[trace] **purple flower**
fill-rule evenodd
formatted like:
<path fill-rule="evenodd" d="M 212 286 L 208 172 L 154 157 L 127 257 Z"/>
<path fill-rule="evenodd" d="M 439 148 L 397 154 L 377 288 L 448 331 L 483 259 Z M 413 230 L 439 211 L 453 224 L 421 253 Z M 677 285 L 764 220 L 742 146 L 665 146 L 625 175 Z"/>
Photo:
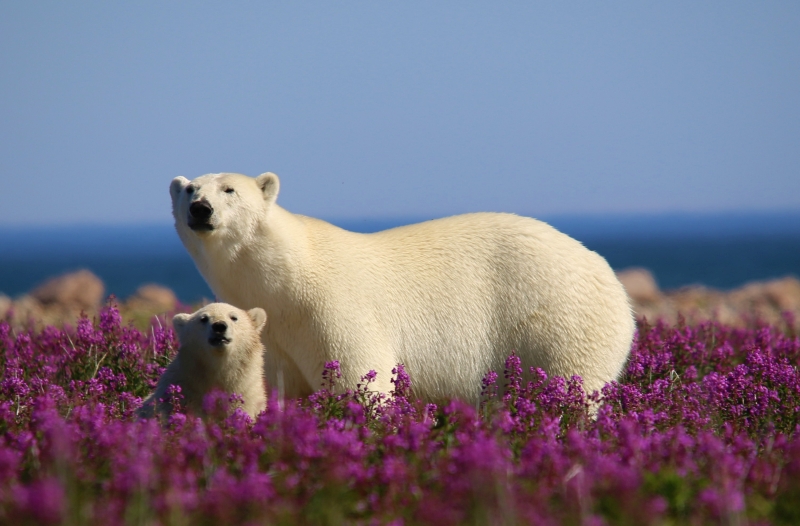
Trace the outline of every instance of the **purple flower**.
<path fill-rule="evenodd" d="M 47 478 L 33 482 L 29 485 L 15 488 L 14 499 L 20 518 L 25 517 L 33 523 L 45 525 L 50 524 L 59 524 L 63 522 L 65 504 L 64 491 L 60 483 L 55 478 Z"/>
<path fill-rule="evenodd" d="M 377 374 L 369 370 L 351 392 L 338 384 L 345 362 L 324 364 L 322 390 L 303 400 L 280 399 L 272 392 L 265 411 L 253 422 L 240 410 L 238 397 L 215 392 L 205 400 L 205 419 L 173 411 L 167 422 L 139 421 L 133 414 L 152 389 L 177 345 L 172 331 L 157 324 L 142 332 L 131 326 L 124 327 L 118 311 L 111 305 L 93 322 L 83 317 L 74 328 L 12 331 L 7 321 L 0 324 L 0 509 L 8 523 L 62 523 L 74 509 L 87 510 L 86 521 L 95 524 L 134 522 L 169 523 L 177 515 L 187 522 L 272 523 L 354 522 L 364 524 L 493 522 L 552 524 L 649 523 L 792 522 L 800 489 L 800 340 L 784 326 L 731 327 L 720 323 L 640 325 L 624 375 L 597 394 L 584 394 L 581 379 L 555 377 L 521 362 L 514 353 L 507 359 L 501 386 L 498 374 L 489 371 L 481 383 L 482 405 L 478 408 L 445 399 L 439 406 L 412 398 L 412 379 L 401 363 L 394 369 L 390 396 L 370 391 Z M 173 386 L 164 397 L 178 409 L 183 394 Z"/>

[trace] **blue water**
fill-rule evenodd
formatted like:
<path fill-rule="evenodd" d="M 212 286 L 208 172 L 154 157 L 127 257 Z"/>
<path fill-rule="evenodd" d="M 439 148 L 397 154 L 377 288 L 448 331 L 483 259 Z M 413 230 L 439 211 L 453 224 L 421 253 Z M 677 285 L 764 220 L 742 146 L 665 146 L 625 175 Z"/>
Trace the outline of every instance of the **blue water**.
<path fill-rule="evenodd" d="M 649 268 L 663 289 L 672 289 L 691 284 L 701 284 L 722 289 L 731 289 L 750 281 L 794 275 L 800 277 L 800 211 L 799 212 L 701 215 L 684 214 L 613 216 L 550 217 L 542 218 L 604 256 L 616 270 L 636 265 Z M 24 293 L 51 276 L 87 267 L 106 283 L 107 293 L 124 299 L 145 283 L 157 283 L 170 287 L 185 303 L 213 297 L 170 225 L 138 225 L 134 226 L 79 226 L 0 228 L 0 291 L 13 297 Z M 332 221 L 345 228 L 361 232 L 372 232 L 426 218 Z"/>

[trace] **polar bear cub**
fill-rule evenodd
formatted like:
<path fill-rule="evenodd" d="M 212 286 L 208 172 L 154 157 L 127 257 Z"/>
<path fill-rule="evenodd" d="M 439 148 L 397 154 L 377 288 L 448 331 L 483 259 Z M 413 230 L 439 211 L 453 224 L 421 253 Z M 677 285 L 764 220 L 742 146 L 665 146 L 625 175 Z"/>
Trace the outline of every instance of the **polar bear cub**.
<path fill-rule="evenodd" d="M 376 389 L 390 392 L 391 369 L 402 362 L 412 378 L 414 395 L 434 402 L 453 397 L 473 403 L 479 399 L 481 380 L 488 370 L 502 371 L 505 359 L 515 350 L 524 367 L 541 367 L 553 376 L 581 375 L 589 392 L 618 377 L 628 357 L 634 332 L 634 321 L 626 292 L 605 260 L 570 237 L 537 220 L 509 214 L 477 213 L 450 217 L 369 234 L 352 233 L 320 220 L 290 213 L 278 205 L 279 177 L 269 172 L 253 178 L 238 174 L 224 173 L 173 179 L 170 189 L 177 232 L 209 286 L 221 300 L 246 308 L 262 307 L 271 321 L 262 338 L 266 348 L 265 373 L 271 387 L 284 387 L 287 396 L 303 396 L 320 387 L 325 362 L 340 360 L 344 387 L 353 387 L 369 369 L 378 372 Z"/>
<path fill-rule="evenodd" d="M 177 314 L 172 320 L 180 345 L 177 355 L 160 378 L 154 393 L 145 401 L 139 412 L 140 416 L 148 417 L 157 412 L 165 414 L 170 412 L 169 402 L 160 402 L 165 396 L 170 385 L 179 385 L 187 410 L 202 414 L 203 397 L 213 389 L 242 395 L 244 402 L 244 411 L 252 417 L 263 411 L 266 405 L 263 371 L 263 347 L 260 336 L 267 319 L 264 309 L 256 308 L 246 311 L 225 303 L 212 303 L 191 314 Z"/>

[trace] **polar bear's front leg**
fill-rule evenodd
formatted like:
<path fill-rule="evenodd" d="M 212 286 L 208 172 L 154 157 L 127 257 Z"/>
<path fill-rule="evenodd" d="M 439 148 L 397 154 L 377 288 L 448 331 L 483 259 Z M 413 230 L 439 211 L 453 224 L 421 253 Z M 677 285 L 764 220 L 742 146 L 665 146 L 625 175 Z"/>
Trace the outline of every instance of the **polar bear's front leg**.
<path fill-rule="evenodd" d="M 355 390 L 359 384 L 364 385 L 364 379 L 370 371 L 375 371 L 376 375 L 369 385 L 370 391 L 383 393 L 387 395 L 394 390 L 394 385 L 391 381 L 393 376 L 391 371 L 397 366 L 397 361 L 392 351 L 388 350 L 381 352 L 376 352 L 362 360 L 353 359 L 345 360 L 340 362 L 342 376 L 339 388 Z"/>
<path fill-rule="evenodd" d="M 268 395 L 276 391 L 281 398 L 297 398 L 310 395 L 314 390 L 296 364 L 277 349 L 273 349 L 265 351 L 264 358 L 264 375 L 266 382 L 266 387 Z"/>

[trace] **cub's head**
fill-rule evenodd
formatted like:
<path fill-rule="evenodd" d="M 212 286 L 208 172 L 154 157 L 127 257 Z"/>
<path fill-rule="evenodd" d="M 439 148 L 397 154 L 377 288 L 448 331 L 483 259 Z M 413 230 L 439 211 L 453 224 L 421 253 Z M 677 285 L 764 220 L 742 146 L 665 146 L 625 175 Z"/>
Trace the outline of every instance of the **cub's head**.
<path fill-rule="evenodd" d="M 254 353 L 262 353 L 263 349 L 260 338 L 260 334 L 265 325 L 267 317 L 264 309 L 256 308 L 246 311 L 225 303 L 212 303 L 191 314 L 177 314 L 173 319 L 173 324 L 180 343 L 180 354 L 187 359 L 195 360 L 215 371 L 222 365 L 234 366 L 239 363 L 248 363 Z"/>
<path fill-rule="evenodd" d="M 254 178 L 231 173 L 205 175 L 192 180 L 179 176 L 171 181 L 170 191 L 176 228 L 180 236 L 185 243 L 193 239 L 233 236 L 238 238 L 247 237 L 258 221 L 275 201 L 279 190 L 279 179 L 274 173 L 266 173 Z"/>

